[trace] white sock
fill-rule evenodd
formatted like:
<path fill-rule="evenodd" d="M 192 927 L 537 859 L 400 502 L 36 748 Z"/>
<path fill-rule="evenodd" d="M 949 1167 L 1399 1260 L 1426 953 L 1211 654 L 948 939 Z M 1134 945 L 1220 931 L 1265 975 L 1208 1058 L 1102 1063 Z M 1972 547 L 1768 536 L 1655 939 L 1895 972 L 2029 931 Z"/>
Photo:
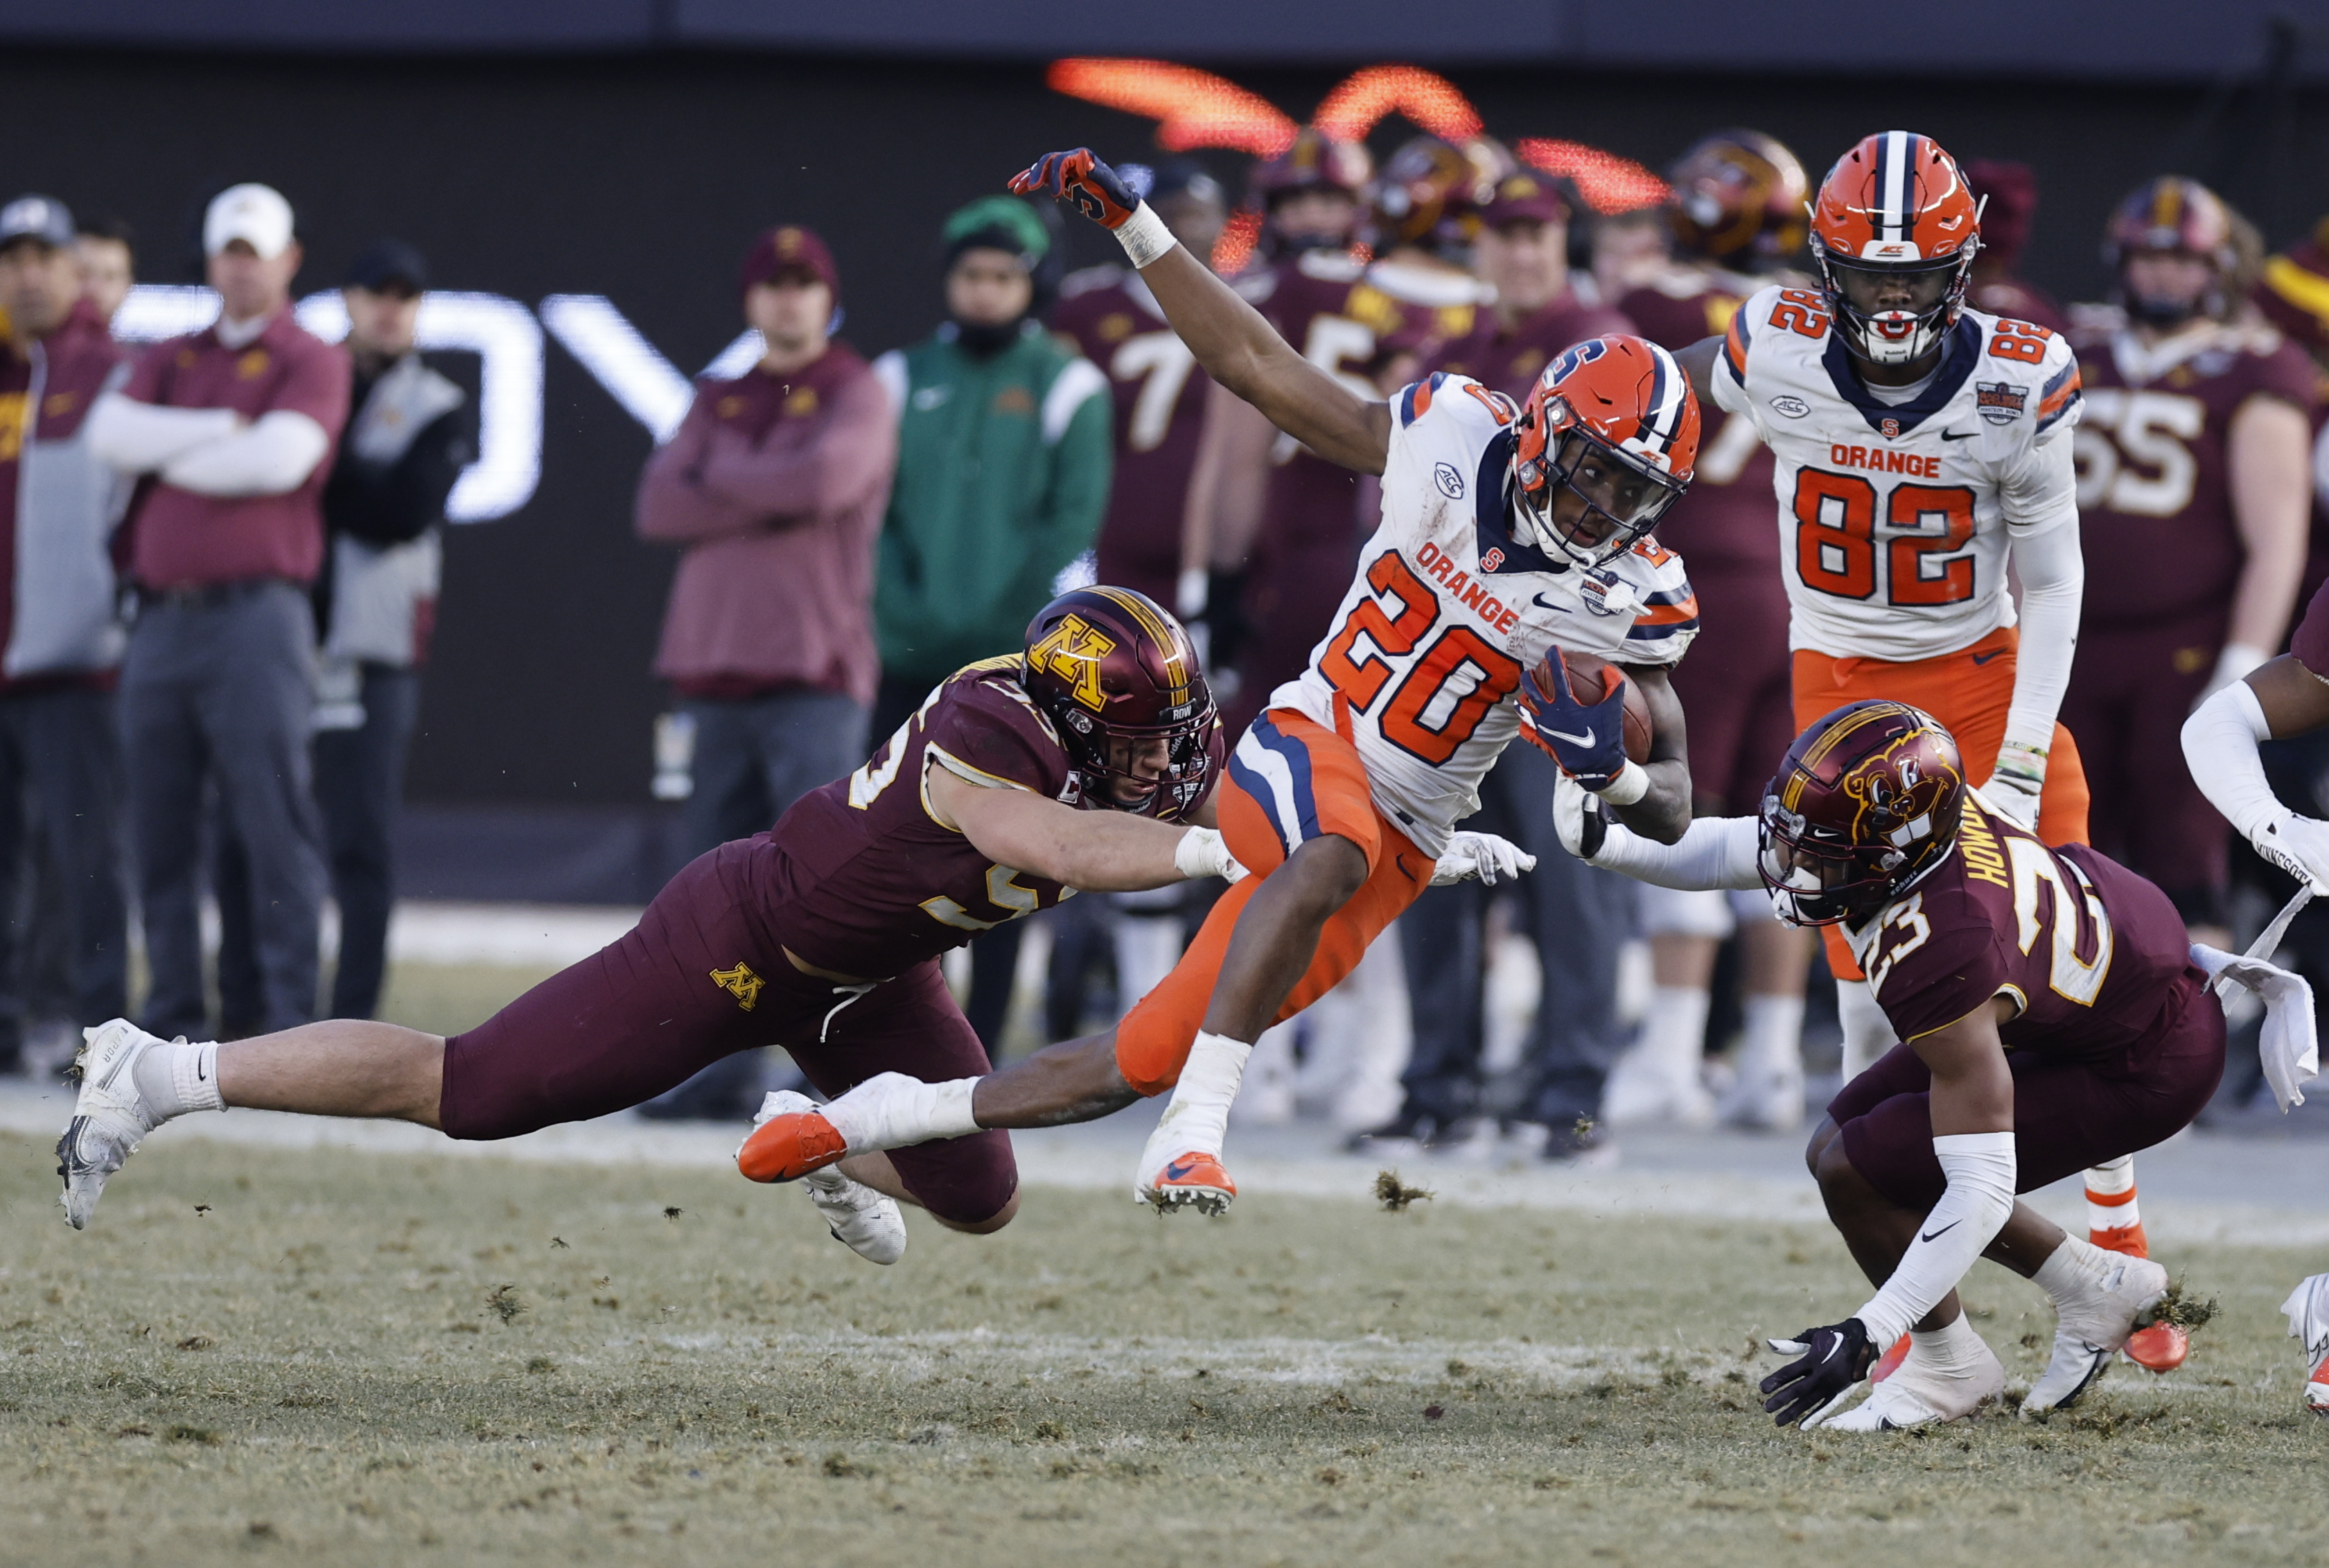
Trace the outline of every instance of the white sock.
<path fill-rule="evenodd" d="M 1711 1004 L 1711 993 L 1705 988 L 1662 986 L 1655 987 L 1637 1048 L 1645 1063 L 1670 1081 L 1695 1082 L 1702 1055 L 1706 1024 Z"/>
<path fill-rule="evenodd" d="M 181 1039 L 147 1047 L 134 1063 L 131 1074 L 140 1095 L 154 1115 L 156 1125 L 193 1110 L 224 1110 L 226 1107 L 219 1092 L 217 1066 L 218 1043 L 189 1043 Z"/>
<path fill-rule="evenodd" d="M 1942 1328 L 1928 1331 L 1911 1330 L 1911 1359 L 1919 1362 L 1926 1370 L 1945 1374 L 1970 1369 L 1982 1359 L 1985 1346 L 1962 1310 L 1958 1318 Z"/>
<path fill-rule="evenodd" d="M 1742 1071 L 1760 1070 L 1781 1073 L 1800 1072 L 1802 1025 L 1806 1003 L 1801 996 L 1749 994 L 1743 1000 L 1744 1026 L 1739 1058 Z"/>
<path fill-rule="evenodd" d="M 2141 1223 L 2132 1155 L 2098 1164 L 2086 1171 L 2084 1179 L 2091 1233 L 2130 1228 Z"/>
<path fill-rule="evenodd" d="M 823 1115 L 843 1137 L 851 1154 L 886 1150 L 941 1139 L 965 1137 L 980 1130 L 971 1109 L 976 1077 L 929 1083 L 901 1073 L 885 1072 L 870 1079 L 821 1108 Z"/>
<path fill-rule="evenodd" d="M 2047 1293 L 2058 1307 L 2089 1294 L 2098 1288 L 2105 1273 L 2113 1263 L 2124 1261 L 2079 1238 L 2069 1235 L 2030 1278 Z"/>
<path fill-rule="evenodd" d="M 1220 1034 L 1200 1032 L 1195 1037 L 1158 1129 L 1158 1135 L 1169 1134 L 1177 1153 L 1200 1151 L 1219 1156 L 1225 1141 L 1229 1108 L 1235 1101 L 1252 1045 Z"/>
<path fill-rule="evenodd" d="M 1839 1015 L 1843 1031 L 1843 1076 L 1848 1083 L 1899 1043 L 1897 1034 L 1866 980 L 1838 979 L 1836 983 Z"/>

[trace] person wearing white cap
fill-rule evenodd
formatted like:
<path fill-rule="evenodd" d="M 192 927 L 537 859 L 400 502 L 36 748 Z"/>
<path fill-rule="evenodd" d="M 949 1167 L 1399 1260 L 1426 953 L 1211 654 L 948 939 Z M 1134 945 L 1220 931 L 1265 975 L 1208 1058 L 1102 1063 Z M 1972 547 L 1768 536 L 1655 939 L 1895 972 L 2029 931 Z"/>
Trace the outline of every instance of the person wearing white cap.
<path fill-rule="evenodd" d="M 91 448 L 120 471 L 147 477 L 133 507 L 130 572 L 139 598 L 119 692 L 140 899 L 152 978 L 146 1023 L 162 1035 L 206 1031 L 197 910 L 203 784 L 212 782 L 249 862 L 249 914 L 261 980 L 264 1028 L 304 1023 L 316 1010 L 323 864 L 308 750 L 316 628 L 307 594 L 325 550 L 319 498 L 350 407 L 351 374 L 345 353 L 302 330 L 292 314 L 290 287 L 302 258 L 289 203 L 270 186 L 246 183 L 219 194 L 203 225 L 209 281 L 222 298 L 221 316 L 205 330 L 155 345 L 122 390 L 99 399 L 89 422 Z"/>

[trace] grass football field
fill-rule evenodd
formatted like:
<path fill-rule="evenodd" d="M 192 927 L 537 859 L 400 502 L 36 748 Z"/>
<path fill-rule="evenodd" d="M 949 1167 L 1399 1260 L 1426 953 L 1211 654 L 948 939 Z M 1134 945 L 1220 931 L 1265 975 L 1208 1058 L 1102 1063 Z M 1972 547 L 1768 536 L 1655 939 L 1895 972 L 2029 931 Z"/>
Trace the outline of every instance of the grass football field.
<path fill-rule="evenodd" d="M 2223 1307 L 2181 1373 L 2157 1380 L 2122 1365 L 2079 1411 L 2038 1426 L 2004 1413 L 1929 1433 L 1855 1438 L 1774 1431 L 1750 1389 L 1777 1362 L 1756 1341 L 1842 1315 L 1865 1292 L 1822 1228 L 1376 1204 L 1249 1193 L 1227 1220 L 1152 1219 L 1114 1194 L 1032 1188 L 1008 1232 L 973 1240 L 918 1222 L 904 1261 L 876 1270 L 828 1239 L 801 1196 L 713 1172 L 240 1147 L 162 1133 L 114 1182 L 89 1233 L 62 1224 L 43 1141 L 0 1137 L 0 1561 L 701 1563 L 1608 1563 L 2318 1562 L 2329 1426 L 2296 1409 L 2302 1366 L 2275 1306 L 2321 1260 L 2305 1251 L 2181 1248 L 2173 1261 Z M 1983 1264 L 1966 1297 L 2019 1387 L 2041 1367 L 2051 1321 L 2035 1289 Z M 431 977 L 400 1005 L 459 1027 L 510 976 Z"/>

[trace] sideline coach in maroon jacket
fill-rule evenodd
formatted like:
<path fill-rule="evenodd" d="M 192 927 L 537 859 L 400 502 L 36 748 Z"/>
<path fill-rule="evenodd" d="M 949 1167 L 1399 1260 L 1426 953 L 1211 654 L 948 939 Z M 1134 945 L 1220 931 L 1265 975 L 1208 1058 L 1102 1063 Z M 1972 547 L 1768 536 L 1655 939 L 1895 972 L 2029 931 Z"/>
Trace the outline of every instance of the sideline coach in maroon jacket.
<path fill-rule="evenodd" d="M 288 203 L 267 185 L 241 184 L 220 194 L 207 211 L 203 235 L 209 280 L 222 298 L 220 318 L 204 331 L 155 345 L 122 391 L 101 399 L 90 416 L 90 442 L 101 458 L 143 478 L 131 512 L 131 573 L 140 599 L 119 692 L 140 895 L 153 983 L 144 1024 L 156 1034 L 200 1035 L 206 1028 L 197 913 L 200 818 L 205 777 L 213 779 L 236 836 L 248 851 L 251 926 L 262 984 L 263 1027 L 272 1032 L 306 1021 L 316 1010 L 323 866 L 308 756 L 316 628 L 307 593 L 324 552 L 319 498 L 349 405 L 352 379 L 346 354 L 302 330 L 292 315 L 290 286 L 302 260 Z"/>

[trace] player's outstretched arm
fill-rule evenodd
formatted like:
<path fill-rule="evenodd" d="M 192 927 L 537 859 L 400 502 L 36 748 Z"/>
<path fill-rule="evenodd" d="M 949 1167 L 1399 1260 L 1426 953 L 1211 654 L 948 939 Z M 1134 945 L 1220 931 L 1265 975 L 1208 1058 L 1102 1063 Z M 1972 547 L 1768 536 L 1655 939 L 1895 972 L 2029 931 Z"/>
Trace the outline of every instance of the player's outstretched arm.
<path fill-rule="evenodd" d="M 1139 891 L 1164 886 L 1198 875 L 1243 875 L 1212 828 L 1182 827 L 1122 812 L 1081 810 L 1023 790 L 982 787 L 935 766 L 927 776 L 929 801 L 992 862 L 1087 892 Z"/>
<path fill-rule="evenodd" d="M 2297 736 L 2329 723 L 2329 687 L 2292 655 L 2284 655 L 2223 687 L 2197 707 L 2183 726 L 2182 745 L 2192 777 L 2216 808 L 2248 838 L 2259 855 L 2319 893 L 2329 893 L 2329 824 L 2291 811 L 2273 792 L 2257 748 L 2260 740 Z"/>
<path fill-rule="evenodd" d="M 1023 194 L 1047 194 L 1115 232 L 1177 334 L 1213 379 L 1258 409 L 1279 429 L 1329 460 L 1363 473 L 1382 472 L 1391 424 L 1388 404 L 1362 399 L 1301 356 L 1240 297 L 1174 239 L 1161 220 L 1087 148 L 1046 155 L 1011 181 L 1010 189 Z"/>

